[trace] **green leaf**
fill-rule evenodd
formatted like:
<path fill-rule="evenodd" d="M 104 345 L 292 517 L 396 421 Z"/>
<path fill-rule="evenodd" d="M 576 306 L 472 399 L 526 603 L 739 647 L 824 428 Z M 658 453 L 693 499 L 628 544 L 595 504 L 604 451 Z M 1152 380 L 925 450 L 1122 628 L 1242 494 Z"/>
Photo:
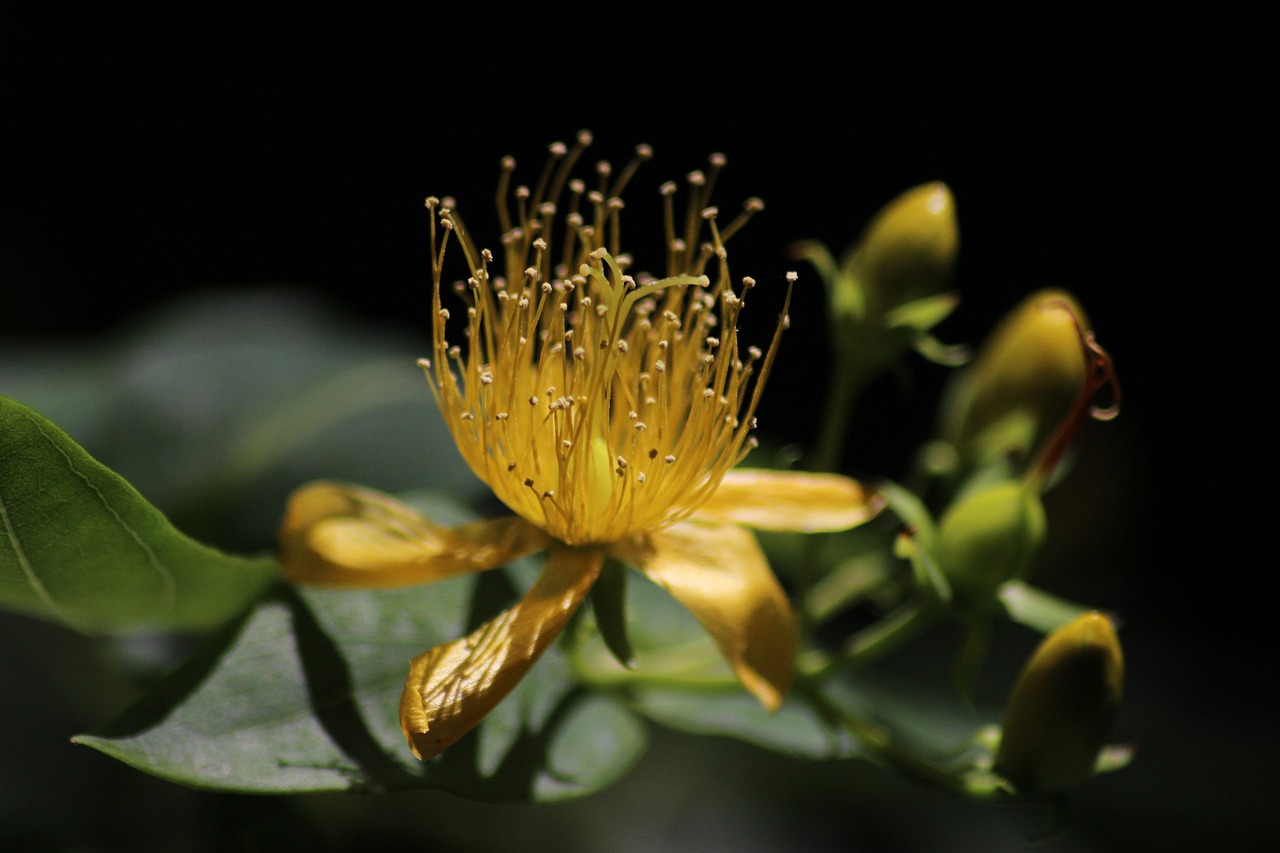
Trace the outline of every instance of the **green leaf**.
<path fill-rule="evenodd" d="M 432 788 L 487 801 L 549 801 L 587 794 L 616 781 L 645 749 L 644 724 L 615 699 L 577 691 L 561 651 L 553 646 L 514 691 L 474 732 L 437 758 L 424 763 L 412 757 L 399 726 L 398 707 L 409 660 L 431 646 L 461 636 L 482 613 L 468 613 L 503 580 L 500 572 L 468 577 L 403 590 L 349 591 L 278 588 L 240 622 L 226 629 L 149 696 L 99 732 L 75 739 L 148 773 L 195 787 L 257 793 Z"/>
<path fill-rule="evenodd" d="M 791 695 L 775 714 L 768 713 L 755 698 L 739 688 L 712 690 L 692 690 L 675 687 L 645 685 L 634 688 L 631 693 L 634 706 L 647 717 L 670 728 L 697 734 L 730 736 L 775 751 L 801 758 L 825 760 L 852 757 L 862 753 L 850 736 L 831 727 L 811 705 L 798 695 Z"/>
<path fill-rule="evenodd" d="M 877 484 L 877 491 L 886 499 L 889 509 L 896 514 L 903 523 L 912 529 L 912 534 L 924 549 L 931 552 L 935 550 L 937 538 L 937 525 L 931 514 L 920 499 L 907 489 L 892 481 L 884 480 Z"/>
<path fill-rule="evenodd" d="M 847 757 L 856 753 L 852 741 L 827 726 L 819 714 L 800 696 L 793 693 L 776 714 L 770 714 L 738 682 L 712 639 L 686 608 L 640 573 L 635 573 L 628 584 L 628 609 L 634 616 L 627 629 L 635 652 L 635 668 L 626 668 L 619 664 L 600 635 L 589 632 L 598 628 L 585 620 L 571 657 L 576 677 L 590 685 L 615 687 L 628 697 L 636 711 L 661 725 L 688 732 L 730 736 L 790 755 L 815 758 Z"/>
<path fill-rule="evenodd" d="M 139 629 L 204 629 L 216 626 L 242 610 L 261 593 L 276 572 L 274 560 L 234 558 L 199 544 L 180 533 L 126 481 L 98 462 L 54 424 L 22 404 L 0 396 L 0 606 L 56 621 L 86 633 Z"/>
<path fill-rule="evenodd" d="M 953 313 L 960 301 L 959 294 L 946 292 L 923 297 L 896 307 L 885 314 L 885 325 L 890 328 L 904 328 L 922 332 L 929 330 Z"/>
<path fill-rule="evenodd" d="M 91 346 L 12 345 L 0 340 L 0 393 L 24 401 L 69 432 L 100 461 L 119 473 L 191 536 L 248 552 L 272 545 L 285 496 L 298 485 L 316 478 L 350 480 L 395 493 L 424 484 L 469 500 L 487 493 L 458 452 L 415 359 L 421 353 L 422 342 L 397 330 L 355 322 L 302 292 L 258 286 L 247 292 L 216 292 L 177 300 Z"/>
<path fill-rule="evenodd" d="M 1012 580 L 999 587 L 997 595 L 1011 620 L 1037 631 L 1047 634 L 1093 609 L 1055 596 L 1019 580 Z"/>
<path fill-rule="evenodd" d="M 604 642 L 619 664 L 628 668 L 635 666 L 635 654 L 631 644 L 626 625 L 626 611 L 627 567 L 615 561 L 607 560 L 597 581 L 590 592 L 596 625 Z"/>

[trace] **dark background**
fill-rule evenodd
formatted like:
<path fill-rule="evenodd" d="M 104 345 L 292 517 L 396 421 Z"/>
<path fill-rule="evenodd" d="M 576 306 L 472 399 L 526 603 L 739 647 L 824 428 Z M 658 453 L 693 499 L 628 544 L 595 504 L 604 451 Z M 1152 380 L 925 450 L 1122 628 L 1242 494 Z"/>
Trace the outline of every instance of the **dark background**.
<path fill-rule="evenodd" d="M 1121 735 L 1142 741 L 1137 765 L 1098 785 L 1081 818 L 1095 843 L 1125 847 L 1154 832 L 1169 850 L 1210 838 L 1245 846 L 1277 832 L 1263 805 L 1274 785 L 1265 763 L 1280 758 L 1268 688 L 1275 668 L 1258 637 L 1270 618 L 1264 579 L 1274 566 L 1259 545 L 1269 527 L 1270 435 L 1253 401 L 1270 395 L 1265 298 L 1274 287 L 1274 165 L 1259 120 L 1276 102 L 1252 21 L 1167 14 L 1146 20 L 1022 19 L 874 23 L 849 10 L 836 20 L 774 10 L 770 19 L 671 20 L 660 34 L 547 11 L 466 22 L 429 9 L 425 21 L 347 21 L 317 13 L 293 20 L 43 22 L 10 27 L 0 59 L 0 335 L 5 343 L 102 340 L 164 301 L 201 290 L 291 285 L 324 298 L 343 314 L 424 335 L 429 292 L 424 195 L 459 195 L 476 233 L 496 233 L 486 219 L 499 157 L 512 153 L 532 181 L 548 142 L 591 127 L 594 155 L 621 163 L 639 141 L 656 149 L 629 192 L 628 230 L 641 235 L 649 188 L 704 164 L 711 150 L 730 156 L 718 195 L 722 209 L 759 194 L 768 208 L 731 247 L 735 274 L 778 281 L 792 240 L 814 237 L 842 249 L 880 205 L 911 185 L 941 178 L 955 191 L 963 241 L 956 282 L 965 302 L 940 333 L 948 340 L 975 340 L 1025 292 L 1053 284 L 1076 292 L 1119 367 L 1126 403 L 1120 422 L 1090 429 L 1084 449 L 1097 461 L 1068 498 L 1085 506 L 1063 547 L 1085 560 L 1076 579 L 1058 574 L 1060 589 L 1123 612 L 1131 678 Z M 940 372 L 915 364 L 910 382 L 884 381 L 869 391 L 847 462 L 852 471 L 894 474 L 930 428 Z M 762 422 L 796 442 L 810 438 L 825 377 L 820 290 L 804 267 L 790 334 Z M 878 849 L 896 849 L 891 820 L 910 823 L 939 808 L 935 795 L 898 783 L 848 836 Z M 232 798 L 190 808 L 202 824 L 279 821 L 271 802 Z M 92 754 L 76 758 L 100 777 L 134 773 Z M 83 843 L 110 825 L 96 817 L 70 836 Z M 886 779 L 869 770 L 862 797 Z M 0 690 L 20 690 L 6 674 Z"/>

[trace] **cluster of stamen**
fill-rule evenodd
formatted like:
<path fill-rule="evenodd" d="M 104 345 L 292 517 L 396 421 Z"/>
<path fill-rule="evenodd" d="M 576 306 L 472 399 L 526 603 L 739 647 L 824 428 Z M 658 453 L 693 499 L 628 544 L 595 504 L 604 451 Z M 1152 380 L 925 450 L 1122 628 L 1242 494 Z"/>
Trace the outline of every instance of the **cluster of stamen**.
<path fill-rule="evenodd" d="M 724 241 L 763 205 L 753 198 L 731 225 L 721 231 L 707 199 L 724 156 L 712 155 L 710 173 L 691 173 L 688 210 L 681 224 L 674 208 L 675 184 L 662 185 L 667 251 L 666 277 L 629 274 L 631 260 L 620 249 L 621 190 L 651 151 L 644 145 L 616 176 L 608 163 L 598 163 L 596 189 L 568 176 L 591 138 L 583 132 L 572 149 L 557 142 L 536 186 L 509 188 L 515 161 L 504 158 L 498 196 L 504 276 L 489 249 L 477 250 L 451 202 L 431 198 L 434 291 L 433 360 L 422 360 L 445 418 L 467 463 L 511 509 L 571 546 L 613 542 L 640 531 L 657 529 L 688 515 L 712 494 L 725 473 L 753 448 L 754 413 L 784 325 L 786 306 L 767 353 L 753 347 L 740 351 L 736 326 L 745 295 L 756 283 L 747 277 L 736 291 L 729 279 Z M 466 304 L 465 346 L 449 345 L 446 334 L 450 311 L 441 304 L 442 261 L 452 237 L 464 254 L 471 276 L 453 287 Z"/>

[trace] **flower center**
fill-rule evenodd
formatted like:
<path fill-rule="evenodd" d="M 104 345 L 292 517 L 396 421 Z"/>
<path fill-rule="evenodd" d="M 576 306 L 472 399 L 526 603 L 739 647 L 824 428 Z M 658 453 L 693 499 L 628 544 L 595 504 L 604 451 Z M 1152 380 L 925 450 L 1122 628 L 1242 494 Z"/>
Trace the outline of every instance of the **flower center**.
<path fill-rule="evenodd" d="M 753 280 L 745 278 L 738 292 L 730 285 L 724 239 L 762 205 L 755 199 L 724 233 L 716 227 L 716 210 L 705 205 L 708 180 L 698 172 L 689 178 L 694 189 L 684 235 L 676 238 L 672 183 L 663 186 L 668 238 L 668 276 L 658 279 L 628 274 L 629 258 L 618 250 L 619 191 L 640 159 L 649 156 L 644 147 L 606 194 L 607 163 L 597 167 L 603 189 L 589 194 L 581 182 L 567 180 L 567 172 L 584 142 L 572 151 L 553 145 L 551 162 L 536 192 L 516 188 L 520 227 L 509 227 L 503 238 L 507 275 L 492 274 L 493 253 L 477 250 L 452 207 L 428 198 L 432 219 L 435 359 L 423 362 L 442 411 L 464 457 L 475 471 L 512 510 L 570 545 L 604 544 L 668 525 L 690 514 L 713 493 L 725 473 L 753 447 L 754 412 L 785 321 L 785 308 L 767 355 L 754 347 L 740 352 L 735 324 Z M 450 235 L 455 235 L 470 267 L 470 278 L 454 287 L 466 302 L 466 346 L 450 346 L 445 336 L 451 312 L 441 305 L 441 266 Z M 556 228 L 560 189 L 568 187 L 567 211 Z M 558 265 L 551 265 L 553 232 L 563 244 Z M 515 163 L 505 160 L 502 192 Z M 713 259 L 717 275 L 715 283 L 703 271 Z M 504 203 L 498 211 L 505 226 L 512 221 Z M 710 242 L 698 239 L 706 226 Z"/>

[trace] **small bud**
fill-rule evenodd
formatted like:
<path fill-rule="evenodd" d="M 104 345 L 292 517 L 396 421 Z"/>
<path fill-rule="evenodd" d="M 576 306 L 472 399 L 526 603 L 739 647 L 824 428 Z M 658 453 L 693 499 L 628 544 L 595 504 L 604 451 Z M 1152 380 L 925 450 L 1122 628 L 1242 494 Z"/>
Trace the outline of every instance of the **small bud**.
<path fill-rule="evenodd" d="M 1005 317 L 987 339 L 974 363 L 961 378 L 949 408 L 945 432 L 966 459 L 976 462 L 1012 455 L 1025 458 L 1043 441 L 1067 413 L 1086 380 L 1086 366 L 1081 347 L 1081 331 L 1087 328 L 1087 318 L 1073 296 L 1061 290 L 1043 290 L 1031 295 Z"/>
<path fill-rule="evenodd" d="M 959 244 L 959 238 L 954 199 L 948 187 L 939 181 L 911 188 L 881 209 L 864 231 L 846 266 L 862 284 L 868 316 L 875 316 L 912 301 L 939 293 L 948 287 Z"/>
<path fill-rule="evenodd" d="M 1025 666 L 1015 684 L 1007 706 L 1002 737 L 993 768 L 1024 793 L 1057 794 L 1077 786 L 1091 775 L 1116 717 L 1123 687 L 1123 656 L 1112 622 L 1100 613 L 1090 611 L 1047 636 Z"/>
<path fill-rule="evenodd" d="M 960 605 L 981 604 L 990 600 L 1000 586 L 1024 573 L 1044 537 L 1046 526 L 1045 513 L 1037 491 L 1017 482 L 1002 482 L 984 487 L 967 495 L 949 508 L 940 520 L 937 559 L 951 586 Z"/>
<path fill-rule="evenodd" d="M 815 241 L 804 241 L 793 246 L 794 256 L 811 262 L 826 285 L 833 340 L 843 359 L 860 364 L 858 370 L 870 373 L 885 367 L 913 347 L 932 360 L 946 362 L 958 356 L 931 338 L 930 331 L 953 311 L 958 298 L 947 291 L 958 250 L 959 236 L 953 195 L 944 183 L 935 182 L 910 189 L 881 209 L 838 263 L 829 248 Z"/>

